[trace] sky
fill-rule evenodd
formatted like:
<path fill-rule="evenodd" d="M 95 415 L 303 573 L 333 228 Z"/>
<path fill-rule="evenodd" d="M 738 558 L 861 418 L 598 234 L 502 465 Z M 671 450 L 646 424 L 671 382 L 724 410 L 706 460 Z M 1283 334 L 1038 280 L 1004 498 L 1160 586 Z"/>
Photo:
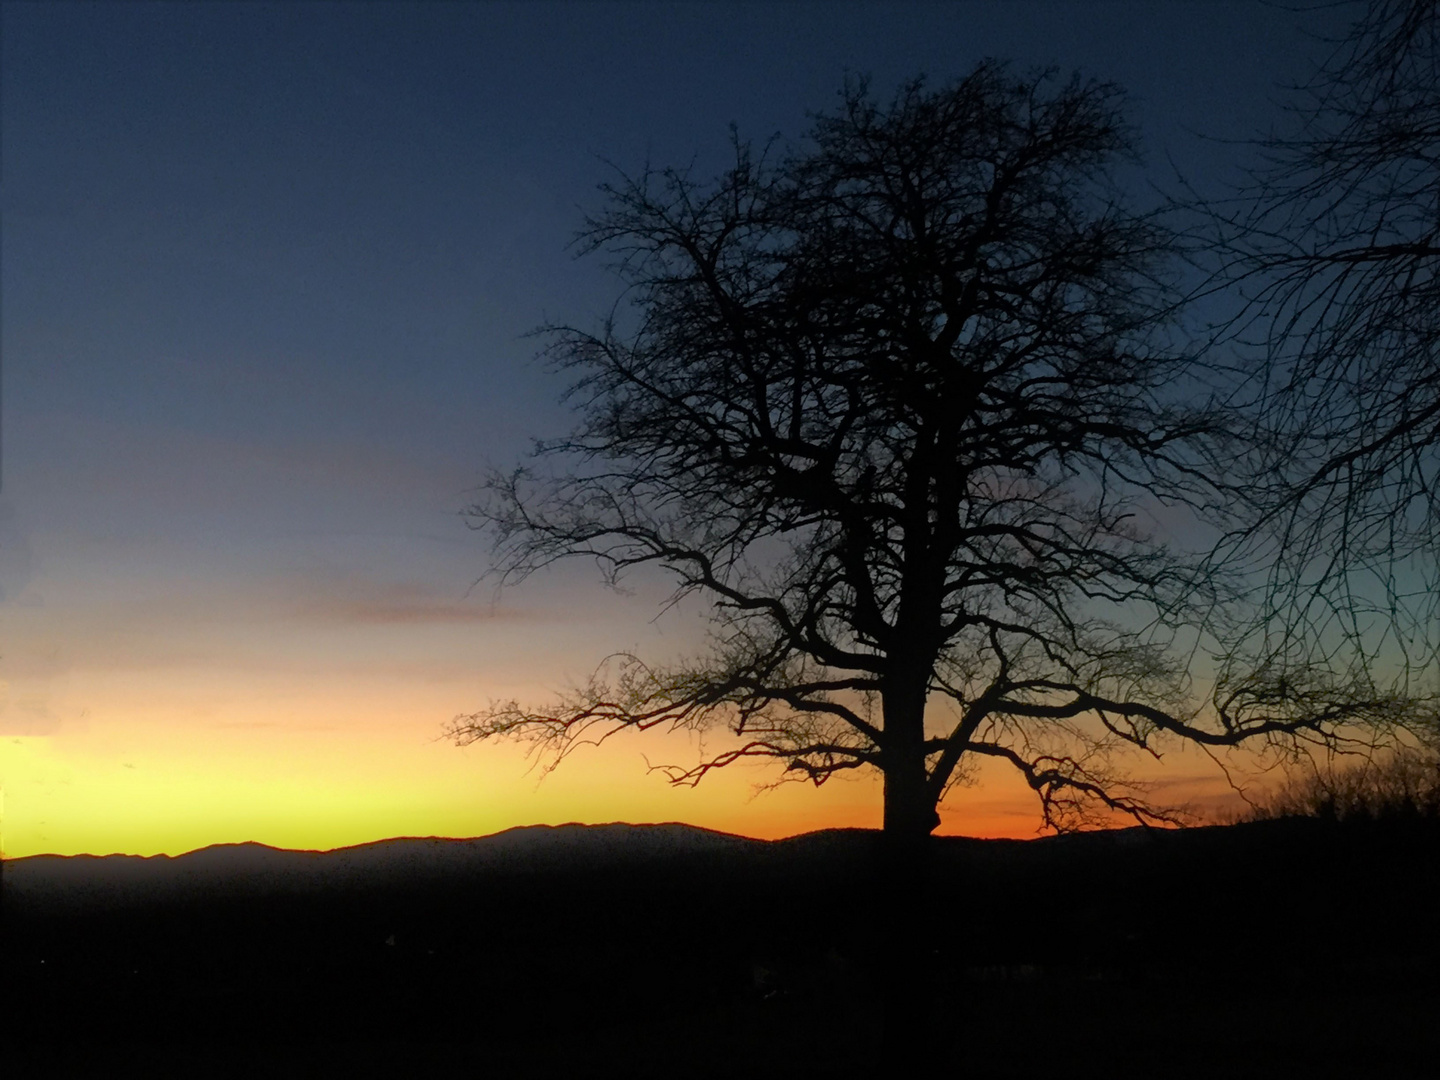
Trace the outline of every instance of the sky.
<path fill-rule="evenodd" d="M 672 656 L 698 641 L 699 625 L 683 613 L 656 619 L 665 582 L 641 578 L 625 596 L 605 591 L 591 566 L 565 566 L 498 595 L 483 581 L 489 550 L 462 515 L 487 467 L 518 464 L 533 437 L 565 431 L 564 382 L 535 363 L 532 328 L 551 319 L 593 324 L 618 296 L 600 259 L 577 259 L 570 244 L 604 179 L 654 163 L 721 167 L 732 122 L 747 137 L 800 136 L 851 74 L 868 74 L 880 98 L 919 72 L 941 85 L 989 57 L 1083 72 L 1124 86 L 1157 183 L 1179 173 L 1205 191 L 1238 179 L 1249 138 L 1276 121 L 1282 84 L 1304 79 L 1344 15 L 1249 2 L 620 3 L 0 4 L 0 811 L 0 853 L 177 853 L 221 841 L 322 849 L 400 835 L 473 836 L 531 822 L 679 821 L 761 837 L 880 822 L 880 788 L 873 778 L 765 790 L 775 767 L 730 767 L 693 789 L 672 789 L 646 762 L 693 764 L 700 750 L 687 736 L 623 735 L 546 773 L 514 743 L 456 747 L 441 736 L 444 722 L 500 699 L 546 700 L 619 647 Z M 1015 780 L 996 772 L 946 802 L 941 833 L 1034 836 L 1039 808 Z M 1181 797 L 1218 806 L 1228 788 L 1205 756 L 1178 752 L 1155 777 Z"/>

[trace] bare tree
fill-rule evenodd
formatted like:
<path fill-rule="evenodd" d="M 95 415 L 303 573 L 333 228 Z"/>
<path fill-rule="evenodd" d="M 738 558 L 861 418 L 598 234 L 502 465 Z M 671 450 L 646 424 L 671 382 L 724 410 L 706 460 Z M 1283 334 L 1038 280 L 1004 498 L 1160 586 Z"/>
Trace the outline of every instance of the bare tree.
<path fill-rule="evenodd" d="M 1440 626 L 1440 299 L 1440 21 L 1435 0 L 1377 0 L 1358 6 L 1354 23 L 1309 84 L 1296 88 L 1285 126 L 1262 143 L 1266 159 L 1243 196 L 1217 215 L 1226 262 L 1220 278 L 1239 288 L 1242 310 L 1231 327 L 1244 355 L 1257 360 L 1233 404 L 1251 418 L 1262 449 L 1247 487 L 1254 512 L 1228 549 L 1258 555 L 1268 568 L 1268 591 L 1245 653 L 1268 655 L 1274 664 L 1322 662 L 1366 670 L 1382 681 L 1398 670 L 1401 684 L 1434 675 Z"/>
<path fill-rule="evenodd" d="M 1121 751 L 1159 753 L 1168 738 L 1225 748 L 1249 741 L 1331 740 L 1346 722 L 1394 723 L 1405 703 L 1320 667 L 1234 671 L 1197 695 L 1190 670 L 1205 622 L 1226 601 L 1223 578 L 1144 525 L 1148 515 L 1212 513 L 1227 414 L 1208 407 L 1202 373 L 1168 335 L 1170 238 L 1153 219 L 1129 209 L 1110 172 L 1135 154 L 1116 86 L 1047 74 L 1021 78 L 991 62 L 939 91 L 913 81 L 882 109 L 861 83 L 847 84 L 836 111 L 815 117 L 808 144 L 787 154 L 734 140 L 735 166 L 711 183 L 670 168 L 607 185 L 608 207 L 582 233 L 582 250 L 614 253 L 627 300 L 599 330 L 548 326 L 550 360 L 571 377 L 578 426 L 570 436 L 537 443 L 532 466 L 491 476 L 473 519 L 493 537 L 499 577 L 510 583 L 566 557 L 592 557 L 612 584 L 634 567 L 659 566 L 676 582 L 674 598 L 708 601 L 713 649 L 692 661 L 655 667 L 632 655 L 614 657 L 589 684 L 545 708 L 502 702 L 450 725 L 459 743 L 501 736 L 532 738 L 557 754 L 622 729 L 729 727 L 737 738 L 720 754 L 670 774 L 680 784 L 742 758 L 772 758 L 817 785 L 843 770 L 878 769 L 883 776 L 885 834 L 914 840 L 932 832 L 945 791 L 982 758 L 1010 763 L 1038 795 L 1047 823 L 1064 828 L 1116 811 L 1146 823 L 1170 819 L 1118 768 Z"/>

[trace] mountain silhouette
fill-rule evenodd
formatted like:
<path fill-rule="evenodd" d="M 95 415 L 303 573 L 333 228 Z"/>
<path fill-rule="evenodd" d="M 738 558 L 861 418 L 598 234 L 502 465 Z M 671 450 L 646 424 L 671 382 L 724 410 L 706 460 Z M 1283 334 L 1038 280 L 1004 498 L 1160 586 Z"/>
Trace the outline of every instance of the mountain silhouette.
<path fill-rule="evenodd" d="M 12 904 L 58 906 L 76 910 L 190 896 L 249 895 L 452 880 L 486 872 L 507 874 L 632 866 L 680 857 L 720 854 L 758 846 L 765 842 L 679 823 L 582 825 L 581 824 L 520 826 L 479 838 L 401 837 L 323 851 L 281 849 L 254 842 L 213 845 L 177 856 L 89 855 L 34 855 L 6 861 L 4 867 L 6 898 Z"/>

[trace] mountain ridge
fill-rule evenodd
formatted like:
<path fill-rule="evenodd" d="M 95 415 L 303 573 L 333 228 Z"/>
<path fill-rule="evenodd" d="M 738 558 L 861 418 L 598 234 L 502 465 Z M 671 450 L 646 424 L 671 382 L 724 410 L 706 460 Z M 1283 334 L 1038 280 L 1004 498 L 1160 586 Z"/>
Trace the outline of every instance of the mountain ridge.
<path fill-rule="evenodd" d="M 565 830 L 585 830 L 591 832 L 615 829 L 678 829 L 690 832 L 768 843 L 773 842 L 676 821 L 662 822 L 615 822 L 586 823 L 573 821 L 559 824 L 541 823 L 513 826 L 491 833 L 468 837 L 454 836 L 407 834 L 327 848 L 287 848 L 258 841 L 226 841 L 209 844 L 174 855 L 163 852 L 147 855 L 124 852 L 58 854 L 45 852 L 5 858 L 4 864 L 12 867 L 32 860 L 53 859 L 68 860 L 117 858 L 147 860 L 175 860 L 214 850 L 262 849 L 278 852 L 325 855 L 351 851 L 395 843 L 440 841 L 469 842 L 492 839 L 513 834 L 535 834 Z M 842 830 L 813 830 L 817 832 L 846 831 Z"/>
<path fill-rule="evenodd" d="M 38 854 L 4 861 L 4 896 L 7 903 L 88 907 L 223 892 L 239 894 L 302 891 L 489 872 L 520 873 L 631 865 L 754 848 L 773 843 L 676 822 L 634 824 L 615 822 L 592 825 L 574 823 L 518 826 L 480 837 L 394 837 L 326 850 L 280 848 L 253 841 L 209 845 L 178 855 L 83 854 L 69 855 Z"/>
<path fill-rule="evenodd" d="M 654 823 L 542 824 L 517 826 L 479 837 L 394 837 L 324 850 L 280 848 L 254 841 L 208 845 L 179 855 L 32 855 L 6 861 L 3 866 L 3 899 L 9 906 L 77 910 L 193 898 L 322 892 L 559 873 L 606 873 L 705 863 L 715 872 L 744 865 L 762 871 L 791 873 L 800 863 L 818 869 L 856 868 L 869 857 L 881 835 L 879 829 L 824 829 L 768 841 L 674 821 Z M 947 862 L 963 856 L 994 865 L 1055 857 L 1066 863 L 1111 849 L 1143 847 L 1173 832 L 1170 840 L 1205 847 L 1201 834 L 1236 831 L 1234 825 L 1158 831 L 1137 827 L 1027 840 L 936 837 Z"/>

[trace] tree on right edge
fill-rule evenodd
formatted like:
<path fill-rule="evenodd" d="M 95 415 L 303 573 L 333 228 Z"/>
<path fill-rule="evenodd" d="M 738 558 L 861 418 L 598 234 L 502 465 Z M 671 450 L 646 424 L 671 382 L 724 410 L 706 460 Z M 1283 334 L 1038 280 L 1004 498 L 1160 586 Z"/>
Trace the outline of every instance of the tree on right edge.
<path fill-rule="evenodd" d="M 1309 82 L 1295 89 L 1282 124 L 1259 144 L 1264 160 L 1238 198 L 1210 213 L 1218 228 L 1219 281 L 1233 287 L 1240 307 L 1231 325 L 1232 340 L 1252 363 L 1238 399 L 1261 437 L 1247 497 L 1253 512 L 1231 548 L 1262 554 L 1269 580 L 1252 645 L 1273 658 L 1371 668 L 1382 681 L 1388 672 L 1419 686 L 1435 678 L 1440 657 L 1440 6 L 1433 0 L 1373 0 L 1355 6 L 1353 23 Z"/>

